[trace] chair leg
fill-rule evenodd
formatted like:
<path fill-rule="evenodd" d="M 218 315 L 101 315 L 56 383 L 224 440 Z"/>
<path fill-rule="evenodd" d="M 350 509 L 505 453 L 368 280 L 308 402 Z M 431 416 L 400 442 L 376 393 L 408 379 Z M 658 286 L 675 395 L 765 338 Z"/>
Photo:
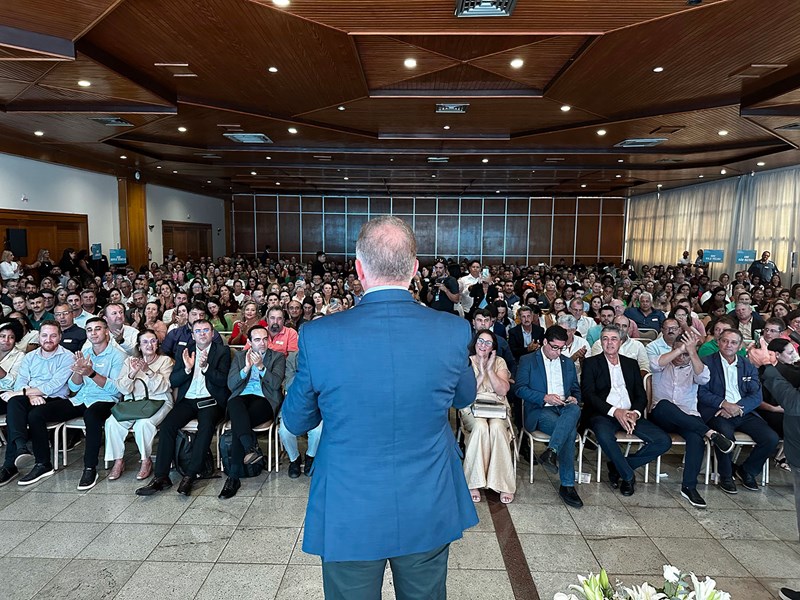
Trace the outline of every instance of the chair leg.
<path fill-rule="evenodd" d="M 579 437 L 578 442 L 578 479 L 577 477 L 578 484 L 582 484 L 583 464 L 583 457 L 584 445 Z"/>
<path fill-rule="evenodd" d="M 598 442 L 596 446 L 597 450 L 597 482 L 599 483 L 601 480 L 601 474 L 602 454 L 602 450 Z"/>
<path fill-rule="evenodd" d="M 62 463 L 65 468 L 67 465 L 67 456 L 68 452 L 67 445 L 67 428 L 65 423 L 61 428 L 62 440 L 61 438 L 62 450 Z"/>
<path fill-rule="evenodd" d="M 656 465 L 655 482 L 656 484 L 660 484 L 661 474 L 661 456 L 659 456 L 656 460 Z"/>

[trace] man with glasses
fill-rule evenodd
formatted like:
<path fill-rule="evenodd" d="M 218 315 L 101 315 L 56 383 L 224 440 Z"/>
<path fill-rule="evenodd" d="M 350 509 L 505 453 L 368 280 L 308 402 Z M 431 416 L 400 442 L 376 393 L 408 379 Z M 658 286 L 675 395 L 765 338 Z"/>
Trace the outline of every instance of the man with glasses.
<path fill-rule="evenodd" d="M 230 350 L 223 343 L 214 341 L 215 329 L 205 318 L 197 318 L 192 325 L 192 339 L 175 358 L 175 363 L 170 379 L 171 386 L 178 389 L 174 406 L 160 426 L 159 441 L 153 479 L 145 486 L 136 490 L 137 495 L 148 496 L 173 486 L 169 476 L 170 467 L 175 457 L 175 443 L 179 430 L 193 419 L 198 420 L 198 429 L 192 445 L 192 455 L 186 474 L 182 479 L 177 490 L 179 494 L 189 496 L 201 470 L 219 421 L 223 418 L 229 393 L 227 383 L 231 362 Z"/>
<path fill-rule="evenodd" d="M 83 347 L 87 339 L 87 335 L 86 330 L 74 323 L 74 315 L 72 310 L 68 304 L 58 304 L 54 310 L 55 319 L 61 328 L 62 336 L 60 345 L 73 353 L 80 351 Z"/>
<path fill-rule="evenodd" d="M 650 372 L 650 362 L 644 345 L 638 340 L 631 339 L 628 335 L 630 320 L 624 316 L 613 318 L 613 324 L 617 326 L 620 330 L 622 338 L 622 345 L 620 346 L 619 353 L 624 356 L 631 358 L 637 361 L 639 365 L 642 377 Z M 599 338 L 591 348 L 590 356 L 601 354 L 603 351 Z"/>
<path fill-rule="evenodd" d="M 667 353 L 651 357 L 653 401 L 654 405 L 649 418 L 666 432 L 679 434 L 686 441 L 686 449 L 681 494 L 693 506 L 706 509 L 707 503 L 697 491 L 696 486 L 703 460 L 706 438 L 721 452 L 727 454 L 733 450 L 734 442 L 706 425 L 697 409 L 697 393 L 699 385 L 707 384 L 710 378 L 709 368 L 702 362 L 697 353 L 697 347 L 700 337 L 690 329 L 674 342 L 673 348 Z"/>
<path fill-rule="evenodd" d="M 583 503 L 575 489 L 575 471 L 574 464 L 576 429 L 581 413 L 580 403 L 581 391 L 573 361 L 562 354 L 567 342 L 567 330 L 555 324 L 545 332 L 543 345 L 540 350 L 522 357 L 518 369 L 514 391 L 525 403 L 525 429 L 530 432 L 539 430 L 551 436 L 546 449 L 538 459 L 544 468 L 553 473 L 559 472 L 560 482 L 559 495 L 564 503 L 575 508 L 583 507 Z"/>
<path fill-rule="evenodd" d="M 673 318 L 668 318 L 663 322 L 660 335 L 646 346 L 645 350 L 649 358 L 656 357 L 671 351 L 676 339 L 678 338 L 681 332 L 681 327 L 677 320 Z M 630 325 L 635 324 L 631 320 Z M 628 333 L 630 337 L 630 328 Z"/>
<path fill-rule="evenodd" d="M 193 324 L 200 319 L 206 319 L 207 313 L 207 306 L 201 302 L 195 302 L 191 306 L 186 305 L 188 317 L 187 324 L 169 331 L 162 345 L 162 351 L 175 360 L 194 340 L 193 329 Z M 212 340 L 216 343 L 223 343 L 222 338 L 215 329 Z"/>
<path fill-rule="evenodd" d="M 782 337 L 783 332 L 787 329 L 785 321 L 780 318 L 774 317 L 766 320 L 761 336 L 765 341 L 768 344 L 775 339 Z"/>

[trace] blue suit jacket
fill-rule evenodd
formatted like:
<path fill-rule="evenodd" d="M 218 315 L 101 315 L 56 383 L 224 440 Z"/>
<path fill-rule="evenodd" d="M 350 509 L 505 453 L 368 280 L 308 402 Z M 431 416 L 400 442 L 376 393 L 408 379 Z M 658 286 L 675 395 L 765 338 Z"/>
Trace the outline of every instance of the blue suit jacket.
<path fill-rule="evenodd" d="M 703 420 L 707 422 L 712 419 L 725 399 L 725 379 L 721 360 L 723 360 L 718 351 L 701 359 L 709 368 L 711 377 L 707 384 L 698 386 L 698 409 Z M 737 356 L 738 386 L 742 398 L 739 404 L 746 415 L 756 409 L 762 403 L 762 390 L 758 370 L 745 357 Z"/>
<path fill-rule="evenodd" d="M 448 419 L 449 407 L 464 408 L 476 398 L 476 381 L 467 356 L 472 331 L 466 320 L 421 306 L 405 290 L 389 289 L 368 293 L 355 308 L 306 323 L 300 331 L 297 374 L 284 402 L 282 416 L 288 431 L 299 435 L 325 422 L 315 462 L 306 516 L 303 551 L 322 556 L 325 561 L 366 561 L 428 551 L 462 537 L 463 530 L 479 522 L 464 477 L 459 451 Z"/>
<path fill-rule="evenodd" d="M 547 393 L 547 381 L 541 349 L 535 352 L 522 356 L 519 363 L 514 388 L 516 395 L 525 401 L 525 426 L 528 431 L 535 431 L 541 411 L 544 406 L 544 397 Z M 559 356 L 565 395 L 575 397 L 580 403 L 581 399 L 581 391 L 574 363 L 569 357 Z"/>

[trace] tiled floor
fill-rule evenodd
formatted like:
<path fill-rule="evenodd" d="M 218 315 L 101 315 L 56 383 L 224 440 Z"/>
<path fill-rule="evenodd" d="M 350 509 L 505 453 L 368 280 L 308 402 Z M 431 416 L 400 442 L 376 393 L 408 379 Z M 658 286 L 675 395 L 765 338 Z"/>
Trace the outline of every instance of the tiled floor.
<path fill-rule="evenodd" d="M 200 482 L 191 498 L 182 497 L 170 490 L 149 498 L 135 497 L 135 458 L 131 455 L 130 468 L 119 481 L 109 482 L 101 470 L 102 481 L 88 493 L 75 491 L 81 468 L 80 447 L 71 454 L 72 464 L 41 483 L 23 489 L 14 483 L 0 489 L 0 573 L 16 575 L 3 578 L 2 600 L 139 598 L 180 599 L 306 599 L 323 598 L 319 558 L 302 553 L 303 520 L 310 479 L 289 480 L 285 470 L 245 481 L 239 494 L 229 502 L 216 499 L 223 479 Z M 527 464 L 521 462 L 517 498 L 507 509 L 540 597 L 549 600 L 581 574 L 602 567 L 628 584 L 660 579 L 663 564 L 670 563 L 712 577 L 737 600 L 772 599 L 783 584 L 800 588 L 800 548 L 789 475 L 774 468 L 771 485 L 765 489 L 728 496 L 713 488 L 698 487 L 710 505 L 706 511 L 692 508 L 679 495 L 680 474 L 675 457 L 667 457 L 663 483 L 638 484 L 635 495 L 625 499 L 602 482 L 578 486 L 586 506 L 578 511 L 564 506 L 557 497 L 557 483 L 538 467 L 534 484 L 527 483 Z M 511 599 L 515 596 L 486 499 L 478 505 L 481 523 L 452 546 L 447 588 L 452 599 Z M 393 598 L 391 574 L 387 572 L 383 598 Z"/>

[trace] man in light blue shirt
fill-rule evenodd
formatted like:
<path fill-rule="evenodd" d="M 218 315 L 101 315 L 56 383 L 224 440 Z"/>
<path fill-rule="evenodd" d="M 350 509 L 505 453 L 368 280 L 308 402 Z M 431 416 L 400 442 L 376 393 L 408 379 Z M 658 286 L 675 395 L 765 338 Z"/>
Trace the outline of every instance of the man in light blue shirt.
<path fill-rule="evenodd" d="M 39 331 L 39 348 L 23 357 L 13 390 L 7 391 L 0 396 L 7 404 L 8 445 L 3 466 L 0 470 L 0 486 L 8 483 L 19 474 L 17 460 L 29 456 L 26 445 L 29 433 L 32 440 L 36 463 L 30 473 L 17 483 L 21 485 L 29 485 L 53 474 L 55 470 L 51 461 L 47 425 L 48 420 L 40 415 L 52 404 L 71 403 L 66 399 L 69 392 L 67 382 L 72 373 L 71 368 L 75 360 L 74 355 L 59 345 L 61 340 L 61 328 L 55 321 L 43 321 Z"/>

